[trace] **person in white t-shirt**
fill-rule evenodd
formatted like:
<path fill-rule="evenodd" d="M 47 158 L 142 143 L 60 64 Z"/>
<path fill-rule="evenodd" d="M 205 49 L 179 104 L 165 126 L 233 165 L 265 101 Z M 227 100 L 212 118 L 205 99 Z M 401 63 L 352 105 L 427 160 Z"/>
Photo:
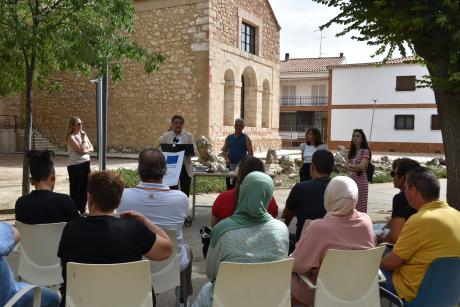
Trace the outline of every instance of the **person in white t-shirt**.
<path fill-rule="evenodd" d="M 170 189 L 170 187 L 162 183 L 164 177 L 167 169 L 165 157 L 159 149 L 153 148 L 146 148 L 139 154 L 138 169 L 141 181 L 135 188 L 128 188 L 124 190 L 120 205 L 116 212 L 120 213 L 133 210 L 138 212 L 163 229 L 171 230 L 175 230 L 177 235 L 178 251 L 180 261 L 181 281 L 181 289 L 185 289 L 187 298 L 193 293 L 191 278 L 192 261 L 193 257 L 190 247 L 184 243 L 183 230 L 184 221 L 187 216 L 189 205 L 189 199 L 183 192 L 176 190 Z M 181 292 L 181 301 L 184 302 L 186 298 L 182 297 L 183 290 Z"/>
<path fill-rule="evenodd" d="M 90 171 L 90 157 L 89 153 L 94 150 L 92 145 L 88 137 L 82 128 L 83 123 L 79 117 L 70 117 L 66 137 L 67 146 L 69 155 L 67 167 L 69 178 L 69 187 L 70 195 L 80 213 L 83 214 L 86 212 L 88 179 Z"/>
<path fill-rule="evenodd" d="M 310 171 L 310 167 L 313 154 L 318 150 L 328 150 L 327 145 L 323 143 L 322 138 L 320 131 L 316 128 L 311 128 L 306 131 L 305 137 L 306 143 L 302 143 L 300 146 L 302 163 L 302 166 L 299 173 L 300 177 L 300 182 L 310 180 L 311 178 Z"/>

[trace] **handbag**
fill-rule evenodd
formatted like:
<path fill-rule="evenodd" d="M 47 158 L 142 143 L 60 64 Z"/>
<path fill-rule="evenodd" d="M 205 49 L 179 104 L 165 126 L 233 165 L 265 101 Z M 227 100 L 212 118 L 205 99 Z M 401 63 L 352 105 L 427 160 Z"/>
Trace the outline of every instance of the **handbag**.
<path fill-rule="evenodd" d="M 202 250 L 204 258 L 206 259 L 207 252 L 209 248 L 210 242 L 210 234 L 212 229 L 210 227 L 206 226 L 202 226 L 199 231 L 202 241 Z"/>
<path fill-rule="evenodd" d="M 373 163 L 372 165 L 371 154 L 369 160 L 367 167 L 366 165 L 366 175 L 368 182 L 373 182 L 373 177 L 375 170 L 375 166 Z M 359 175 L 363 172 L 361 171 L 360 171 L 356 173 Z M 362 151 L 361 150 L 361 159 L 363 155 Z"/>
<path fill-rule="evenodd" d="M 366 169 L 366 173 L 368 182 L 372 182 L 373 181 L 373 177 L 375 169 L 375 167 L 370 160 Z"/>

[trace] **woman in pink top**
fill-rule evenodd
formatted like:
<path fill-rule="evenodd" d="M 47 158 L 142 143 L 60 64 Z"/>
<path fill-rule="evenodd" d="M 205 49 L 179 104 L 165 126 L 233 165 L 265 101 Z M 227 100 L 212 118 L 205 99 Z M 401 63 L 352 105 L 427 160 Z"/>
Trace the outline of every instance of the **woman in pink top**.
<path fill-rule="evenodd" d="M 355 209 L 358 197 L 358 188 L 355 182 L 350 177 L 338 176 L 331 180 L 326 189 L 324 197 L 324 205 L 327 212 L 326 217 L 311 222 L 307 228 L 303 230 L 301 237 L 294 251 L 290 257 L 294 257 L 293 273 L 299 273 L 306 274 L 315 281 L 323 258 L 328 249 L 336 249 L 349 250 L 366 249 L 374 247 L 374 234 L 371 220 L 367 214 L 359 212 Z M 292 303 L 299 305 L 313 305 L 314 299 L 314 290 L 308 288 L 306 284 L 301 280 L 297 274 L 292 274 L 291 286 Z"/>

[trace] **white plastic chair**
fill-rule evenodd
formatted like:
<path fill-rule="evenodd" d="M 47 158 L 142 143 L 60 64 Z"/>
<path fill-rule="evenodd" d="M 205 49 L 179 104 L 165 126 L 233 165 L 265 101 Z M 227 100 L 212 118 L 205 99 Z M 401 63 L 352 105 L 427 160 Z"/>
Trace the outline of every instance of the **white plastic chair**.
<path fill-rule="evenodd" d="M 150 278 L 149 262 L 145 260 L 135 262 L 112 264 L 84 264 L 71 262 L 67 263 L 66 298 L 66 307 L 151 307 L 153 303 Z"/>
<path fill-rule="evenodd" d="M 364 250 L 336 250 L 332 249 L 328 250 L 321 264 L 315 285 L 304 275 L 299 275 L 306 283 L 310 288 L 315 289 L 315 297 L 314 306 L 319 307 L 323 306 L 330 307 L 343 307 L 347 306 L 360 307 L 380 307 L 379 290 L 379 266 L 385 247 L 381 246 Z"/>
<path fill-rule="evenodd" d="M 32 290 L 33 290 L 34 293 L 33 298 L 33 307 L 40 307 L 41 303 L 41 288 L 37 286 L 32 285 L 28 285 L 19 291 L 12 297 L 10 299 L 4 306 L 5 307 L 11 307 L 20 299 L 27 293 Z"/>
<path fill-rule="evenodd" d="M 239 307 L 243 306 L 264 307 L 291 307 L 291 295 L 290 290 L 293 259 L 286 259 L 278 261 L 262 263 L 238 263 L 222 262 L 219 267 L 213 294 L 213 307 Z"/>
<path fill-rule="evenodd" d="M 62 271 L 60 263 L 60 259 L 57 255 L 58 248 L 62 233 L 66 223 L 64 222 L 60 223 L 40 224 L 32 225 L 22 223 L 17 220 L 15 224 L 21 236 L 19 251 L 18 271 L 18 275 L 21 279 L 36 285 L 45 286 L 52 286 L 61 284 L 63 282 L 62 275 Z"/>
<path fill-rule="evenodd" d="M 153 286 L 154 290 L 156 294 L 162 293 L 171 289 L 175 289 L 176 299 L 176 306 L 179 306 L 180 302 L 180 263 L 178 251 L 177 235 L 175 230 L 165 230 L 171 240 L 173 244 L 173 252 L 168 259 L 161 261 L 150 261 L 151 282 Z"/>

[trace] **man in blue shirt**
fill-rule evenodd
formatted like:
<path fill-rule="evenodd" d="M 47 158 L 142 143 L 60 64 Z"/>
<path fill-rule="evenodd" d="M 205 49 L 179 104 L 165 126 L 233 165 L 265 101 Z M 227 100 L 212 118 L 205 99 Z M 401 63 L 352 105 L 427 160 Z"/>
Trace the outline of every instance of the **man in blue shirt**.
<path fill-rule="evenodd" d="M 9 266 L 3 257 L 9 255 L 13 249 L 15 245 L 19 240 L 20 236 L 18 232 L 15 228 L 8 224 L 0 222 L 0 306 L 4 306 L 15 294 L 28 285 L 27 283 L 15 281 L 13 274 Z M 47 288 L 42 287 L 41 302 L 41 307 L 53 307 L 59 305 L 59 297 L 57 293 Z M 32 306 L 33 302 L 33 291 L 30 291 L 22 297 L 15 305 L 19 307 L 24 306 Z"/>
<path fill-rule="evenodd" d="M 227 167 L 231 171 L 235 170 L 238 164 L 242 158 L 248 155 L 253 155 L 253 150 L 252 143 L 250 139 L 247 135 L 243 133 L 244 125 L 244 120 L 240 118 L 235 120 L 234 126 L 235 132 L 232 134 L 227 136 L 223 148 L 223 156 L 226 162 Z M 233 189 L 235 182 L 229 178 L 226 178 L 227 190 Z"/>

